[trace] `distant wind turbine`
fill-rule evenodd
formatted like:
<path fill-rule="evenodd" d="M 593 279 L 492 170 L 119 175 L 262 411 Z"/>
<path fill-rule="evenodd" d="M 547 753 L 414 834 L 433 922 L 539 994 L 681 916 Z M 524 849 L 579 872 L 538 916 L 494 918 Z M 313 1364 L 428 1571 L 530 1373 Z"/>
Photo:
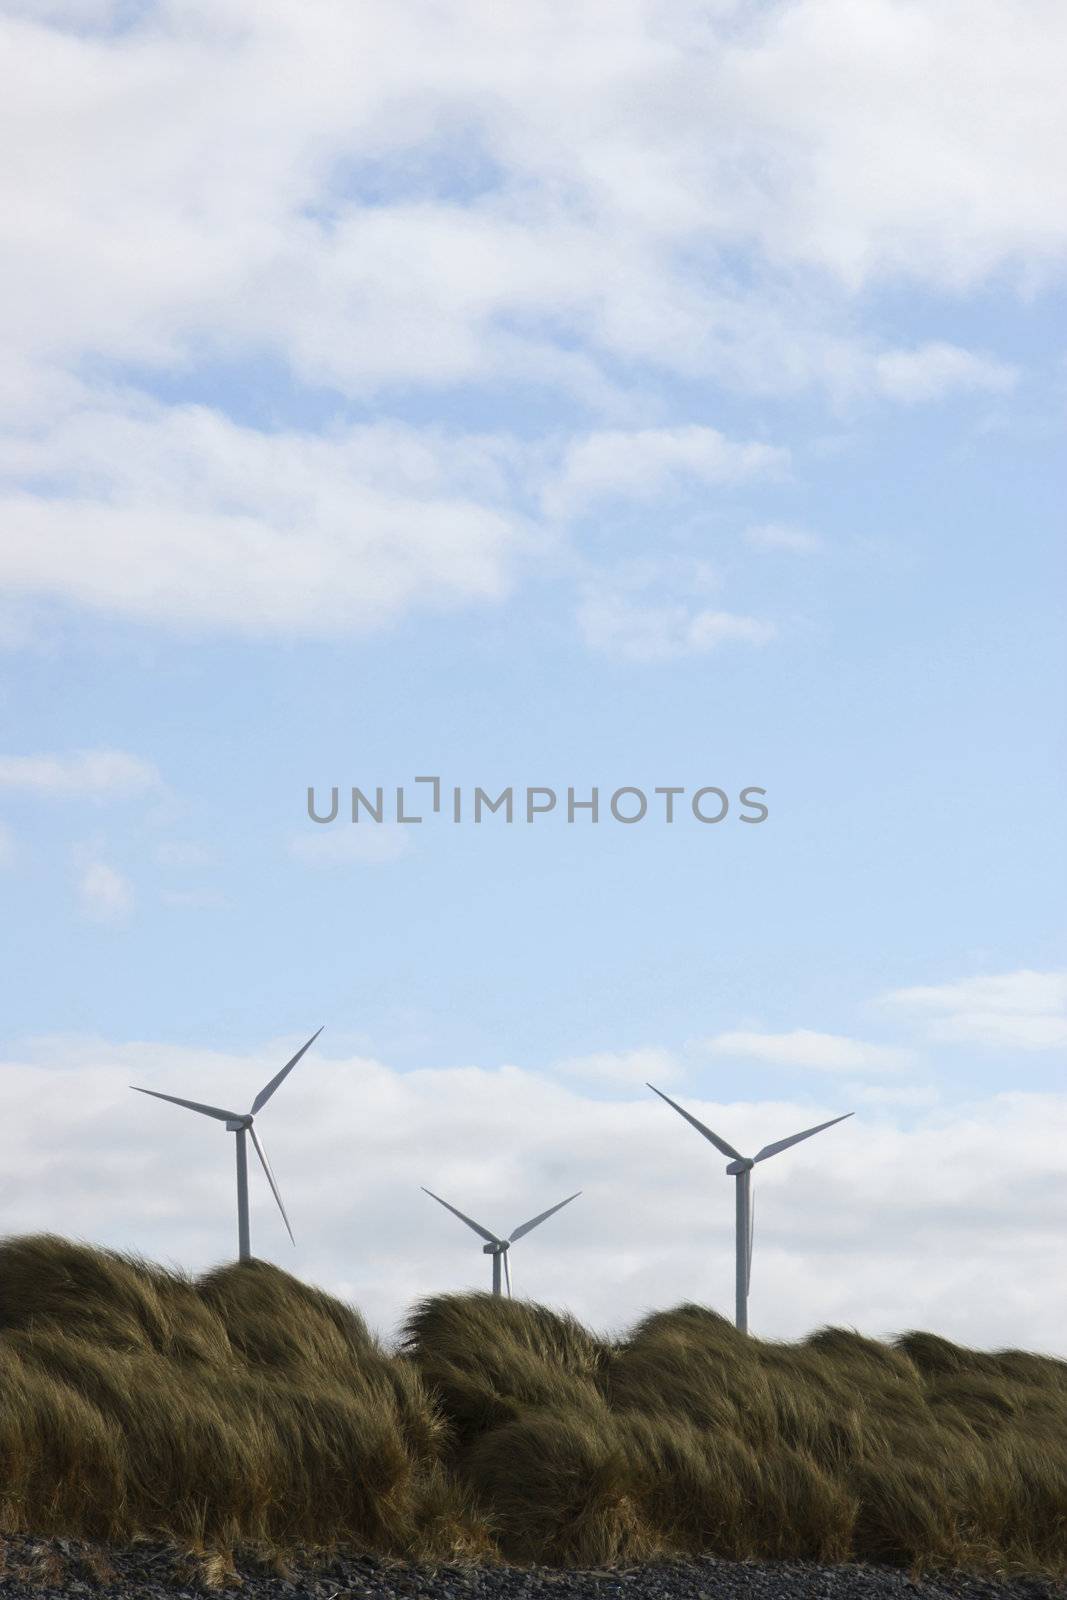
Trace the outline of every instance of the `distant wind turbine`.
<path fill-rule="evenodd" d="M 517 1227 L 506 1239 L 501 1239 L 423 1186 L 423 1191 L 444 1206 L 484 1239 L 488 1241 L 483 1247 L 483 1252 L 493 1257 L 492 1291 L 494 1295 L 501 1295 L 501 1259 L 503 1264 L 508 1296 L 512 1295 L 511 1279 L 508 1257 L 509 1246 L 581 1194 L 581 1190 Z"/>
<path fill-rule="evenodd" d="M 753 1205 L 750 1187 L 750 1174 L 754 1164 L 778 1153 L 852 1115 L 848 1113 L 763 1147 L 754 1158 L 745 1158 L 727 1142 L 650 1083 L 649 1087 L 670 1105 L 722 1153 L 731 1158 L 725 1172 L 736 1177 L 736 1326 L 740 1332 L 748 1332 L 747 1303 L 751 1272 L 753 1225 Z"/>
<path fill-rule="evenodd" d="M 236 1134 L 237 1195 L 238 1208 L 239 1260 L 243 1262 L 251 1259 L 250 1244 L 246 1137 L 250 1136 L 280 1210 L 291 1240 L 295 1244 L 289 1220 L 263 1146 L 253 1127 L 254 1116 L 260 1111 L 322 1031 L 321 1027 L 257 1095 L 249 1112 L 243 1114 L 146 1089 L 130 1086 L 135 1090 L 190 1109 L 224 1122 L 227 1130 Z"/>

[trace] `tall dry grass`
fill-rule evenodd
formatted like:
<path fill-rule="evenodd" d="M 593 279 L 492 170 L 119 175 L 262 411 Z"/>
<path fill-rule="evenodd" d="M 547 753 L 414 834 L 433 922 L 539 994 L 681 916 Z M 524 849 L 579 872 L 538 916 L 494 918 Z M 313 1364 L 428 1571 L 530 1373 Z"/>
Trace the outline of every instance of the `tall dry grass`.
<path fill-rule="evenodd" d="M 608 1341 L 546 1307 L 479 1294 L 439 1295 L 412 1308 L 396 1352 L 386 1351 L 355 1310 L 260 1261 L 220 1268 L 197 1280 L 112 1253 L 43 1235 L 0 1242 L 0 1528 L 122 1541 L 143 1534 L 208 1548 L 350 1545 L 402 1557 L 594 1565 L 689 1553 L 1045 1572 L 1067 1577 L 1067 1363 L 1021 1351 L 974 1352 L 928 1333 L 909 1333 L 888 1344 L 829 1327 L 791 1345 L 744 1337 L 711 1309 L 691 1304 L 645 1317 L 624 1337 Z"/>

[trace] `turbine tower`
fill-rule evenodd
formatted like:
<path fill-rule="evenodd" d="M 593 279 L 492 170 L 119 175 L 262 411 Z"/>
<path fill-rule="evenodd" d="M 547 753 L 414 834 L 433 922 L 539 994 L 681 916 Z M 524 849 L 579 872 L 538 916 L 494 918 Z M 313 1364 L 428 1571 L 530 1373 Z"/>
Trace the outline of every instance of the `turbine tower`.
<path fill-rule="evenodd" d="M 293 1244 L 295 1240 L 277 1185 L 262 1144 L 253 1126 L 255 1116 L 267 1102 L 322 1031 L 321 1027 L 257 1095 L 249 1112 L 243 1114 L 146 1089 L 130 1086 L 135 1090 L 187 1108 L 224 1122 L 227 1130 L 235 1134 L 236 1142 L 239 1260 L 243 1262 L 251 1259 L 250 1242 L 246 1135 L 250 1135 L 252 1142 L 263 1168 Z"/>
<path fill-rule="evenodd" d="M 727 1142 L 654 1086 L 647 1084 L 720 1151 L 731 1159 L 725 1171 L 736 1178 L 736 1326 L 743 1334 L 748 1332 L 747 1304 L 751 1270 L 754 1204 L 751 1195 L 751 1169 L 756 1164 L 854 1114 L 848 1113 L 763 1147 L 754 1158 L 745 1158 Z"/>
<path fill-rule="evenodd" d="M 483 1247 L 483 1253 L 491 1255 L 493 1260 L 492 1293 L 499 1296 L 501 1292 L 501 1264 L 502 1260 L 508 1296 L 512 1295 L 511 1278 L 508 1260 L 509 1246 L 579 1195 L 581 1190 L 517 1227 L 506 1239 L 501 1239 L 423 1186 L 423 1191 L 444 1206 L 484 1239 L 488 1241 Z"/>

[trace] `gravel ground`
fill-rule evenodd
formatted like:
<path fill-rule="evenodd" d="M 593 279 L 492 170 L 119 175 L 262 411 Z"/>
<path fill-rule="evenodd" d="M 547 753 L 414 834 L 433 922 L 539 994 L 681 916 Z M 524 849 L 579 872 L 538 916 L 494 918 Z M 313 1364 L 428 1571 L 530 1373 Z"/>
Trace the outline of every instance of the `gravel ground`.
<path fill-rule="evenodd" d="M 95 1600 L 178 1600 L 226 1590 L 247 1600 L 464 1600 L 680 1600 L 995 1600 L 1067 1600 L 1067 1583 L 1037 1578 L 988 1579 L 958 1572 L 914 1581 L 901 1569 L 863 1565 L 825 1566 L 802 1563 L 731 1562 L 710 1557 L 668 1560 L 631 1567 L 580 1571 L 547 1567 L 418 1566 L 365 1555 L 338 1554 L 281 1568 L 238 1555 L 234 1566 L 151 1543 L 116 1548 L 73 1540 L 7 1535 L 0 1537 L 0 1595 L 49 1600 L 88 1595 Z"/>

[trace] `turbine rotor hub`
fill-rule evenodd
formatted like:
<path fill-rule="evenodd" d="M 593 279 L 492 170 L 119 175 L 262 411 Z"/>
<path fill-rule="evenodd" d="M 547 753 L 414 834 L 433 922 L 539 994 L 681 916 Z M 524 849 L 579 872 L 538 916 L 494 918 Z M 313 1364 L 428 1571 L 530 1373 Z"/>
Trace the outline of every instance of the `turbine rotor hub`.
<path fill-rule="evenodd" d="M 509 1247 L 509 1243 L 506 1241 L 496 1243 L 488 1243 L 483 1246 L 483 1253 L 490 1255 L 497 1255 L 505 1253 Z"/>
<path fill-rule="evenodd" d="M 746 1158 L 733 1161 L 727 1166 L 726 1171 L 728 1175 L 739 1175 L 752 1169 L 754 1165 L 754 1160 Z"/>
<path fill-rule="evenodd" d="M 252 1125 L 253 1121 L 253 1115 L 249 1114 L 241 1118 L 228 1120 L 225 1125 L 227 1131 L 235 1132 L 249 1129 Z"/>

